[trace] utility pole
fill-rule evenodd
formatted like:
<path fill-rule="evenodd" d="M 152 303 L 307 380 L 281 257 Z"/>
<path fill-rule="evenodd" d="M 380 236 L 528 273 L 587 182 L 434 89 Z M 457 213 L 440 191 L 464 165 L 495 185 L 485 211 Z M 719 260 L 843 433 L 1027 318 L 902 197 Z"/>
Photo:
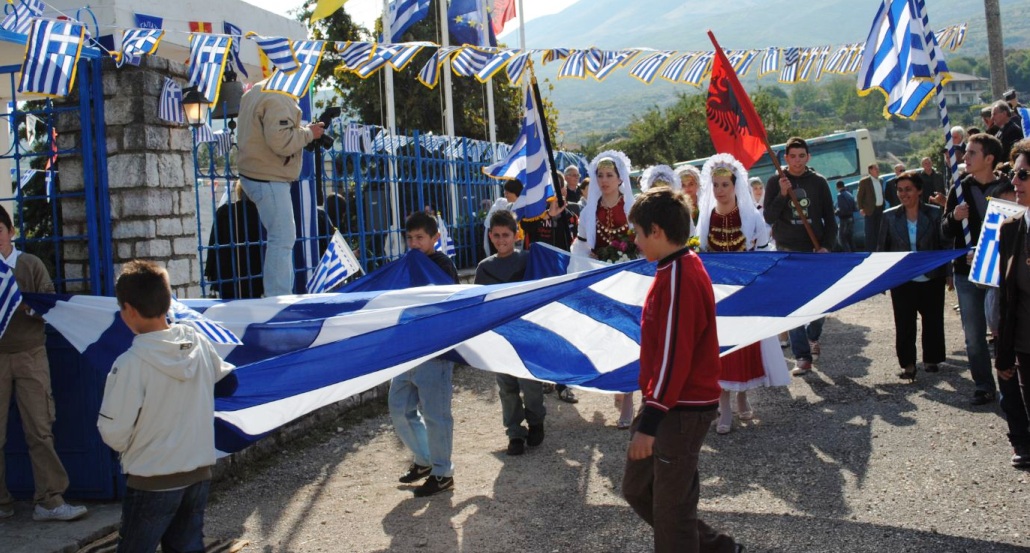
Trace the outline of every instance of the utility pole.
<path fill-rule="evenodd" d="M 999 0 L 984 0 L 990 67 L 990 75 L 992 87 L 992 101 L 1001 99 L 1004 91 L 1008 88 L 1003 46 L 1003 38 L 999 4 Z"/>

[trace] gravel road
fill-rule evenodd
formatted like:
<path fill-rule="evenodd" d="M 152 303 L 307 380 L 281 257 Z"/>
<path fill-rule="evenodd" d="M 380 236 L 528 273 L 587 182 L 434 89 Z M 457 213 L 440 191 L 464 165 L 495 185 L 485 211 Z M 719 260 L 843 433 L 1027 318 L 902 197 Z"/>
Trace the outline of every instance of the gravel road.
<path fill-rule="evenodd" d="M 752 552 L 955 552 L 1030 551 L 1030 473 L 1011 469 L 1004 420 L 997 406 L 969 407 L 972 390 L 957 312 L 946 310 L 948 362 L 936 376 L 921 372 L 912 385 L 897 380 L 890 298 L 880 295 L 835 314 L 826 321 L 817 372 L 794 380 L 788 388 L 763 389 L 751 394 L 757 418 L 723 437 L 710 432 L 701 456 L 701 511 L 705 520 L 734 534 Z M 218 486 L 207 513 L 208 536 L 249 540 L 248 552 L 642 552 L 651 550 L 651 530 L 633 514 L 619 493 L 628 434 L 614 428 L 617 416 L 610 396 L 583 392 L 576 406 L 547 395 L 547 436 L 543 445 L 521 457 L 508 457 L 493 375 L 464 367 L 455 373 L 455 491 L 420 500 L 396 480 L 410 462 L 381 403 L 366 407 L 310 435 L 275 458 Z"/>

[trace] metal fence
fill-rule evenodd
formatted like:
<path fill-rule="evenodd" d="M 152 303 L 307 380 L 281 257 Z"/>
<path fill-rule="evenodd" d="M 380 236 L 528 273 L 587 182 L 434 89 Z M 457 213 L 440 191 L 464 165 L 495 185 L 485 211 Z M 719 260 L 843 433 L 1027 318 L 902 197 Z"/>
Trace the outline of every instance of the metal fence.
<path fill-rule="evenodd" d="M 314 251 L 314 255 L 295 254 L 296 292 L 301 293 L 335 227 L 353 248 L 366 272 L 400 257 L 406 250 L 403 230 L 405 218 L 415 211 L 428 209 L 438 214 L 455 246 L 455 262 L 458 268 L 472 268 L 487 255 L 483 250 L 483 224 L 488 205 L 501 194 L 501 181 L 487 177 L 482 170 L 496 154 L 485 142 L 447 139 L 417 132 L 387 136 L 381 133 L 372 142 L 371 153 L 344 146 L 345 124 L 336 120 L 328 131 L 336 138 L 331 148 L 306 153 L 301 179 L 294 189 L 294 206 L 299 228 L 297 249 Z M 205 294 L 226 297 L 258 297 L 262 289 L 260 277 L 264 235 L 250 202 L 226 203 L 226 191 L 235 185 L 238 175 L 235 166 L 235 146 L 224 152 L 214 143 L 195 142 L 199 251 L 204 270 L 202 285 Z M 310 231 L 303 229 L 305 220 L 315 221 Z M 498 152 L 507 151 L 507 145 L 497 145 Z"/>

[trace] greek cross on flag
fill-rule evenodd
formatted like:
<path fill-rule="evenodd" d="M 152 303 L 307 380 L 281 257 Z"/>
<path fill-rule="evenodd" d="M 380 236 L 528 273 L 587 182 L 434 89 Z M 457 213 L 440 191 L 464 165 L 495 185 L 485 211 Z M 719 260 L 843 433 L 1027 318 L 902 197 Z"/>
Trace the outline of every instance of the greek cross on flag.
<path fill-rule="evenodd" d="M 190 69 L 188 86 L 197 88 L 201 96 L 213 104 L 218 95 L 225 66 L 227 62 L 229 49 L 232 41 L 227 35 L 193 34 L 191 38 L 191 50 L 189 63 Z"/>
<path fill-rule="evenodd" d="M 294 53 L 300 67 L 292 73 L 286 73 L 277 68 L 263 89 L 266 92 L 274 92 L 288 95 L 295 99 L 299 99 L 305 95 L 317 71 L 325 46 L 325 41 L 299 41 L 294 44 Z"/>
<path fill-rule="evenodd" d="M 26 57 L 22 66 L 22 75 L 19 85 L 19 92 L 31 92 L 53 97 L 64 97 L 70 93 L 74 85 L 76 66 L 86 34 L 84 26 L 75 22 L 41 19 L 34 19 L 28 38 Z"/>
<path fill-rule="evenodd" d="M 996 287 L 1000 285 L 1000 274 L 999 231 L 1001 223 L 1011 216 L 1021 216 L 1026 208 L 1016 203 L 994 198 L 990 198 L 969 275 L 970 282 Z"/>
<path fill-rule="evenodd" d="M 128 29 L 123 34 L 122 43 L 122 51 L 114 55 L 117 67 L 121 67 L 125 63 L 138 66 L 143 55 L 149 55 L 156 52 L 163 37 L 165 31 L 160 29 Z"/>
<path fill-rule="evenodd" d="M 329 244 L 318 265 L 307 283 L 307 290 L 310 294 L 327 292 L 344 283 L 347 278 L 353 275 L 359 274 L 362 270 L 350 247 L 346 242 L 338 230 L 336 230 Z"/>
<path fill-rule="evenodd" d="M 163 87 L 159 103 L 159 110 L 158 115 L 160 119 L 171 122 L 178 123 L 184 123 L 185 121 L 182 105 L 182 94 L 181 87 L 173 80 L 166 77 Z"/>
<path fill-rule="evenodd" d="M 2 336 L 21 302 L 21 295 L 12 268 L 2 261 L 0 261 L 0 336 Z"/>
<path fill-rule="evenodd" d="M 7 14 L 0 24 L 0 28 L 19 34 L 27 35 L 31 28 L 33 19 L 41 16 L 46 6 L 42 0 L 21 0 L 13 2 L 14 6 L 13 12 Z"/>

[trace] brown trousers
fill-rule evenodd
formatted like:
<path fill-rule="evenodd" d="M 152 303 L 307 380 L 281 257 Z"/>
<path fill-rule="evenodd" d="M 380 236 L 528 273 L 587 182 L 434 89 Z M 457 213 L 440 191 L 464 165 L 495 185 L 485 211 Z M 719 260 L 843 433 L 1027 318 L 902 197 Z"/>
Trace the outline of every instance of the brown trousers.
<path fill-rule="evenodd" d="M 623 495 L 635 512 L 654 529 L 654 550 L 659 553 L 694 553 L 698 552 L 733 553 L 736 545 L 732 536 L 714 530 L 698 518 L 699 484 L 698 465 L 700 450 L 711 423 L 717 418 L 717 411 L 670 411 L 661 422 L 656 433 L 652 457 L 637 461 L 627 459 L 622 487 Z M 634 433 L 639 420 L 639 416 L 633 425 Z"/>
<path fill-rule="evenodd" d="M 69 484 L 68 476 L 55 450 L 52 426 L 55 419 L 55 411 L 51 388 L 49 365 L 45 348 L 38 347 L 23 352 L 11 353 L 0 353 L 0 506 L 10 506 L 14 500 L 6 486 L 6 465 L 2 449 L 5 444 L 11 396 L 15 393 L 26 441 L 28 446 L 35 486 L 34 502 L 52 510 L 65 502 L 62 496 Z"/>

